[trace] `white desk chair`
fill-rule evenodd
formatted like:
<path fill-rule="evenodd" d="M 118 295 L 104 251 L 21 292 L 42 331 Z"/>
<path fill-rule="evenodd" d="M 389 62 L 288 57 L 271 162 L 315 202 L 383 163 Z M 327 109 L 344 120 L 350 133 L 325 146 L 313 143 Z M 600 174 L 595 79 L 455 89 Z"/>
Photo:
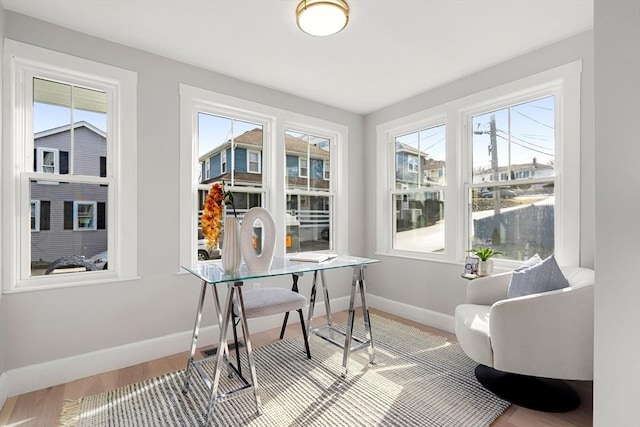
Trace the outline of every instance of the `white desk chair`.
<path fill-rule="evenodd" d="M 306 298 L 297 292 L 291 290 L 279 288 L 261 288 L 263 289 L 245 290 L 243 293 L 246 320 L 281 313 L 288 313 L 293 310 L 297 311 L 299 315 L 307 358 L 311 359 L 310 351 L 308 341 L 307 329 L 305 325 L 302 309 L 306 306 L 307 302 Z M 240 315 L 240 307 L 237 300 L 234 299 L 233 316 L 232 322 L 238 370 L 241 374 L 241 368 L 238 335 L 237 332 L 237 319 Z M 297 279 L 296 275 L 293 280 Z M 282 340 L 283 334 L 280 337 Z"/>

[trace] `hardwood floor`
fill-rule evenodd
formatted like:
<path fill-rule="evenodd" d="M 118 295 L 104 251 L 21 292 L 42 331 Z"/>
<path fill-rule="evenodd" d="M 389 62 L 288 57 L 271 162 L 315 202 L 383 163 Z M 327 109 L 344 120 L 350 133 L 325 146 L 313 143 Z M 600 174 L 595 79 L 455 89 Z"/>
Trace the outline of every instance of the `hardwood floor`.
<path fill-rule="evenodd" d="M 9 398 L 0 412 L 0 426 L 15 427 L 42 427 L 57 426 L 61 410 L 65 400 L 76 400 L 83 396 L 91 395 L 110 390 L 176 370 L 183 369 L 188 355 L 184 352 L 160 359 L 78 380 L 64 384 Z M 582 402 L 579 408 L 569 413 L 551 414 L 534 411 L 513 405 L 492 424 L 497 427 L 526 427 L 543 426 L 566 427 L 584 427 L 592 425 L 592 382 L 570 382 L 571 386 L 579 393 Z M 414 326 L 422 330 L 443 336 L 455 343 L 455 335 L 376 310 L 370 312 Z M 278 339 L 280 329 L 273 329 L 251 336 L 254 347 L 268 344 Z M 301 332 L 297 324 L 287 329 L 287 338 Z M 334 314 L 334 321 L 346 320 L 346 312 Z M 315 319 L 320 322 L 324 319 Z"/>

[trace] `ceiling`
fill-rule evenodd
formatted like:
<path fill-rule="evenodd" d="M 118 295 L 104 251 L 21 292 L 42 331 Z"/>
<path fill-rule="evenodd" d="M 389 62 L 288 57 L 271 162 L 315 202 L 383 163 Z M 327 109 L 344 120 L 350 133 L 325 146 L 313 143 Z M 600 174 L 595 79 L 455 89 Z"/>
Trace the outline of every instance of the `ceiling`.
<path fill-rule="evenodd" d="M 147 51 L 253 83 L 361 114 L 366 114 L 521 54 L 593 28 L 593 0 L 347 0 L 350 8 L 350 22 L 342 32 L 330 37 L 312 37 L 299 30 L 294 22 L 297 0 L 0 0 L 4 8 L 101 38 Z"/>

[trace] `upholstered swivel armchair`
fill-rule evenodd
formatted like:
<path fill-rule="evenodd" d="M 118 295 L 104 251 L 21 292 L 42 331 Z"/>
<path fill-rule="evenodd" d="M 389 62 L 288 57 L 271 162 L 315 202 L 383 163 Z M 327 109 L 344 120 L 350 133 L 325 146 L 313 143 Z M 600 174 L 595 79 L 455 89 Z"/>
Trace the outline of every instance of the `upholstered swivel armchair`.
<path fill-rule="evenodd" d="M 566 383 L 547 379 L 578 380 L 593 380 L 593 296 L 594 270 L 576 267 L 560 267 L 561 271 L 569 283 L 569 287 L 548 292 L 532 294 L 506 299 L 512 272 L 476 279 L 469 282 L 467 290 L 467 303 L 457 306 L 455 312 L 455 330 L 458 341 L 465 353 L 472 359 L 480 364 L 476 370 L 476 376 L 482 384 L 504 399 L 529 408 L 551 412 L 565 412 L 579 406 L 579 397 Z"/>

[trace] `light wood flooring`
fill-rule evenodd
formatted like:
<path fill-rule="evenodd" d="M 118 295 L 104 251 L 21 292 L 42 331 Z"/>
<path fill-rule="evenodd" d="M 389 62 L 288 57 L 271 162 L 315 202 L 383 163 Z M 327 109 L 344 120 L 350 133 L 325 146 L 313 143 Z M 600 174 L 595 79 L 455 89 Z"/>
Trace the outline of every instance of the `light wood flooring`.
<path fill-rule="evenodd" d="M 177 370 L 184 369 L 188 354 L 182 353 L 82 379 L 18 396 L 8 398 L 0 413 L 0 426 L 15 427 L 42 427 L 57 426 L 61 409 L 66 399 L 74 400 L 86 396 L 96 394 Z M 569 382 L 579 394 L 582 402 L 579 408 L 569 413 L 551 414 L 534 411 L 513 405 L 492 424 L 498 427 L 526 427 L 543 426 L 566 427 L 586 427 L 592 425 L 592 382 Z M 442 336 L 455 343 L 455 335 L 376 310 L 370 312 L 383 316 L 417 327 L 422 330 Z M 279 335 L 279 328 L 252 335 L 252 342 L 254 347 L 268 344 L 277 340 Z M 295 324 L 287 329 L 287 338 L 301 332 L 299 325 Z M 346 319 L 346 312 L 334 314 L 334 321 L 342 321 Z M 324 319 L 315 319 L 320 322 Z"/>

